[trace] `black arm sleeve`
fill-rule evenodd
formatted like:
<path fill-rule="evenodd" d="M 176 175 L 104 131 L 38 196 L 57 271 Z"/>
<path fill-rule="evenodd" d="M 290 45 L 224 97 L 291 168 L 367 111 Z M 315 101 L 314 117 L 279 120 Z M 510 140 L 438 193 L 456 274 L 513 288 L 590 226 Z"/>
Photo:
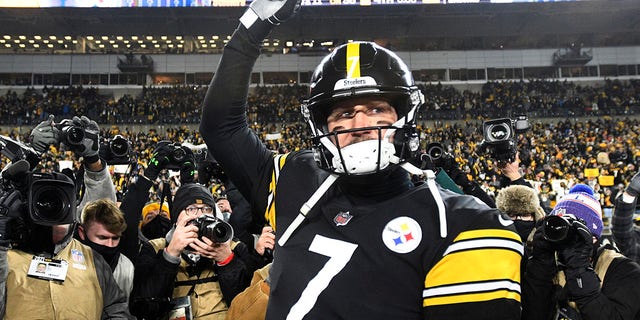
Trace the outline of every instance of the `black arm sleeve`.
<path fill-rule="evenodd" d="M 248 269 L 242 257 L 248 255 L 246 244 L 239 242 L 233 250 L 234 254 L 234 258 L 225 266 L 217 266 L 218 278 L 225 302 L 229 305 L 233 299 L 250 285 L 251 278 L 254 270 Z"/>
<path fill-rule="evenodd" d="M 138 228 L 141 218 L 141 212 L 149 198 L 148 193 L 153 183 L 143 176 L 139 176 L 135 183 L 129 186 L 126 194 L 124 196 L 120 208 L 124 214 L 127 227 L 123 234 L 122 240 L 119 245 L 122 253 L 135 264 L 138 256 L 139 247 Z"/>
<path fill-rule="evenodd" d="M 259 46 L 252 43 L 249 39 L 246 29 L 240 25 L 225 48 L 220 63 L 208 89 L 203 103 L 202 118 L 199 129 L 208 147 L 227 175 L 251 205 L 255 216 L 261 216 L 264 212 L 268 191 L 268 183 L 273 165 L 272 154 L 253 132 L 248 127 L 246 116 L 247 99 L 251 72 L 259 53 Z"/>

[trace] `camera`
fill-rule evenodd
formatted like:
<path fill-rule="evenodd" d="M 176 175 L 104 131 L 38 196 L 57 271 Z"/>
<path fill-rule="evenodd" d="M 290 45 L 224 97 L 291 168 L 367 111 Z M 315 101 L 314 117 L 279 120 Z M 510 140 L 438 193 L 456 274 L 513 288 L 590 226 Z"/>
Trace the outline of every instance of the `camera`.
<path fill-rule="evenodd" d="M 500 163 L 509 163 L 514 161 L 517 153 L 517 147 L 516 134 L 521 133 L 529 129 L 530 125 L 527 116 L 519 116 L 514 120 L 507 118 L 503 118 L 488 120 L 483 123 L 483 140 L 478 146 L 478 152 L 488 154 L 493 158 Z"/>
<path fill-rule="evenodd" d="M 168 157 L 169 163 L 164 167 L 170 170 L 179 171 L 182 163 L 183 163 L 187 160 L 189 156 L 193 157 L 193 152 L 188 147 L 184 146 L 177 142 L 173 143 L 173 142 L 165 140 L 158 142 L 158 147 L 162 146 L 170 151 L 168 153 Z"/>
<path fill-rule="evenodd" d="M 546 217 L 543 221 L 543 232 L 544 238 L 548 241 L 557 243 L 562 242 L 566 242 L 570 241 L 576 237 L 576 231 L 573 222 L 578 221 L 584 224 L 584 221 L 570 214 L 565 214 L 561 215 L 550 215 Z"/>
<path fill-rule="evenodd" d="M 42 173 L 29 171 L 30 167 L 26 160 L 19 160 L 8 165 L 3 172 L 0 181 L 0 214 L 11 218 L 6 235 L 2 235 L 3 240 L 9 240 L 17 246 L 33 244 L 28 241 L 37 225 L 44 226 L 49 226 L 74 223 L 75 219 L 76 205 L 76 190 L 74 182 L 67 176 L 61 173 Z"/>
<path fill-rule="evenodd" d="M 132 161 L 132 149 L 131 142 L 125 138 L 121 135 L 115 135 L 114 137 L 106 142 L 101 144 L 99 151 L 100 158 L 104 159 L 109 165 L 115 165 L 130 164 Z"/>
<path fill-rule="evenodd" d="M 20 160 L 26 160 L 28 163 L 30 168 L 34 168 L 39 164 L 40 160 L 40 156 L 32 147 L 25 144 L 19 141 L 17 141 L 7 136 L 0 136 L 0 153 L 9 159 L 13 162 L 16 162 Z"/>
<path fill-rule="evenodd" d="M 223 243 L 233 238 L 234 232 L 232 226 L 228 223 L 210 214 L 205 214 L 189 222 L 190 225 L 194 225 L 198 227 L 198 237 L 205 237 L 209 239 L 215 243 Z"/>
<path fill-rule="evenodd" d="M 59 129 L 60 133 L 59 141 L 64 143 L 68 145 L 72 145 L 74 146 L 81 145 L 85 137 L 85 132 L 84 128 L 76 125 L 69 119 L 65 119 L 55 126 Z"/>
<path fill-rule="evenodd" d="M 68 177 L 61 173 L 41 173 L 33 172 L 28 175 L 29 182 L 28 201 L 28 210 L 31 221 L 36 224 L 48 226 L 73 223 L 75 218 L 76 203 L 76 188 L 74 182 Z"/>

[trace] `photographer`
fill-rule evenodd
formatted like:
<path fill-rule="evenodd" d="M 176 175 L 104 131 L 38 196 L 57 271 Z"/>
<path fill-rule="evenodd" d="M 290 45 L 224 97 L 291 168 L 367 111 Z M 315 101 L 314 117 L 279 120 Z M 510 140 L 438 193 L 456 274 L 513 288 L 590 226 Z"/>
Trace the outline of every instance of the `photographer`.
<path fill-rule="evenodd" d="M 248 286 L 253 270 L 247 269 L 244 260 L 249 254 L 245 244 L 231 239 L 218 243 L 210 239 L 211 235 L 202 234 L 210 228 L 198 223 L 202 218 L 216 214 L 216 206 L 212 194 L 204 187 L 196 183 L 188 183 L 181 186 L 174 197 L 170 215 L 175 225 L 165 238 L 154 239 L 143 243 L 135 268 L 136 272 L 134 282 L 134 312 L 139 318 L 156 319 L 164 315 L 179 311 L 189 304 L 194 319 L 204 318 L 209 319 L 225 319 L 228 307 L 234 297 Z M 230 237 L 234 233 L 229 227 Z"/>
<path fill-rule="evenodd" d="M 490 207 L 495 208 L 496 206 L 494 201 L 475 181 L 469 180 L 468 176 L 460 168 L 454 156 L 445 150 L 443 145 L 439 143 L 432 143 L 427 146 L 426 152 L 420 156 L 422 162 L 420 166 L 421 169 L 430 169 L 437 173 L 436 180 L 442 187 L 449 189 L 446 185 L 446 178 L 441 175 L 443 169 L 446 174 L 456 185 L 460 187 L 465 194 L 475 196 Z"/>
<path fill-rule="evenodd" d="M 625 319 L 632 320 L 640 318 L 640 266 L 617 252 L 610 244 L 604 245 L 599 241 L 603 228 L 601 207 L 593 195 L 593 191 L 588 185 L 578 184 L 572 188 L 566 196 L 561 199 L 534 234 L 532 251 L 522 283 L 523 301 L 523 319 L 541 320 L 552 319 Z"/>
<path fill-rule="evenodd" d="M 109 318 L 128 319 L 133 317 L 129 314 L 127 300 L 115 281 L 110 267 L 100 254 L 73 237 L 73 225 L 76 220 L 75 193 L 75 185 L 68 176 L 58 173 L 43 174 L 28 171 L 29 165 L 21 160 L 7 167 L 2 175 L 5 184 L 0 202 L 0 208 L 3 213 L 0 217 L 0 230 L 2 246 L 13 244 L 8 253 L 9 271 L 6 280 L 6 310 L 3 319 L 37 319 L 45 315 L 58 319 L 101 319 Z M 45 273 L 39 273 L 36 266 L 46 264 Z"/>
<path fill-rule="evenodd" d="M 612 219 L 612 230 L 613 239 L 622 253 L 629 258 L 640 263 L 640 227 L 634 225 L 633 219 L 633 215 L 636 210 L 638 196 L 640 193 L 640 173 L 636 173 L 631 180 L 621 196 L 617 197 Z"/>
<path fill-rule="evenodd" d="M 184 148 L 170 141 L 164 140 L 157 143 L 144 173 L 135 182 L 128 186 L 127 192 L 124 194 L 120 208 L 124 214 L 128 227 L 123 234 L 124 238 L 121 243 L 122 253 L 135 263 L 139 253 L 140 241 L 164 237 L 171 227 L 171 222 L 168 218 L 161 214 L 146 216 L 139 229 L 143 211 L 149 200 L 149 190 L 156 184 L 161 171 L 169 167 L 180 169 L 180 179 L 183 184 L 193 182 L 195 178 L 195 167 L 193 155 L 188 148 Z M 171 199 L 168 193 L 163 201 L 163 208 Z M 178 152 L 178 159 L 173 155 Z M 160 210 L 160 203 L 156 206 Z"/>

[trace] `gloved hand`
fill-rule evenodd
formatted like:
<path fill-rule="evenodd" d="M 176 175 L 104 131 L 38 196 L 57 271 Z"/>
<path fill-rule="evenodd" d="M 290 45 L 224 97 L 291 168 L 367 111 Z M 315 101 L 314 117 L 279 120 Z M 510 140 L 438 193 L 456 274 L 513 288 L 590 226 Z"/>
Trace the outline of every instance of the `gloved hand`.
<path fill-rule="evenodd" d="M 30 144 L 38 153 L 42 153 L 48 150 L 51 145 L 58 145 L 59 141 L 59 129 L 54 126 L 54 116 L 50 115 L 48 119 L 39 123 L 30 133 Z"/>
<path fill-rule="evenodd" d="M 640 172 L 637 172 L 632 178 L 629 184 L 625 190 L 628 194 L 633 196 L 637 198 L 640 193 Z"/>
<path fill-rule="evenodd" d="M 257 0 L 252 2 L 250 6 L 245 12 L 240 19 L 241 24 L 246 28 L 253 39 L 254 43 L 259 44 L 269 33 L 274 26 L 279 24 L 294 16 L 299 9 L 301 0 Z"/>
<path fill-rule="evenodd" d="M 558 251 L 558 257 L 560 262 L 564 265 L 566 278 L 567 282 L 565 286 L 570 298 L 575 300 L 588 298 L 598 294 L 600 286 L 598 277 L 591 266 L 591 259 L 594 247 L 593 237 L 590 231 L 582 222 L 574 221 L 572 226 L 577 236 L 574 242 L 565 246 Z"/>
<path fill-rule="evenodd" d="M 146 169 L 144 171 L 144 175 L 151 181 L 156 180 L 161 170 L 163 170 L 169 162 L 169 157 L 171 150 L 169 147 L 170 142 L 166 141 L 160 141 L 156 146 L 150 159 Z"/>
<path fill-rule="evenodd" d="M 531 260 L 536 262 L 538 264 L 550 267 L 555 268 L 555 258 L 556 244 L 545 239 L 543 230 L 545 225 L 540 225 L 536 230 L 533 237 L 532 242 L 532 247 Z"/>
<path fill-rule="evenodd" d="M 78 143 L 72 143 L 67 139 L 64 138 L 65 134 L 64 132 L 61 133 L 62 143 L 79 157 L 83 157 L 86 163 L 92 163 L 98 161 L 99 139 L 99 127 L 95 121 L 91 120 L 85 116 L 78 117 L 74 116 L 71 120 L 67 119 L 62 121 L 59 126 L 63 132 L 64 128 L 70 126 L 81 127 L 84 131 L 84 138 Z"/>
<path fill-rule="evenodd" d="M 180 166 L 180 180 L 181 184 L 194 183 L 195 181 L 195 175 L 196 171 L 195 160 L 193 154 L 188 154 L 184 162 Z"/>

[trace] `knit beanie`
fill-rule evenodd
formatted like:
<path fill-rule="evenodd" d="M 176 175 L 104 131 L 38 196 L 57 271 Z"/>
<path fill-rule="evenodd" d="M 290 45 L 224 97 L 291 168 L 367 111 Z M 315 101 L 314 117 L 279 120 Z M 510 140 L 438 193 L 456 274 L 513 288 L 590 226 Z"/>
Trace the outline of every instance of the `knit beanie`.
<path fill-rule="evenodd" d="M 600 204 L 596 198 L 595 198 L 593 189 L 587 185 L 581 184 L 577 184 L 569 190 L 569 193 L 562 197 L 550 214 L 553 215 L 558 215 L 571 214 L 580 219 L 584 220 L 585 224 L 594 236 L 600 238 L 603 229 L 602 214 L 602 210 Z"/>
<path fill-rule="evenodd" d="M 210 191 L 205 187 L 197 183 L 187 183 L 179 187 L 173 199 L 171 211 L 171 218 L 172 222 L 176 222 L 179 215 L 185 208 L 192 204 L 205 204 L 210 206 L 213 208 L 217 208 L 213 197 Z"/>

